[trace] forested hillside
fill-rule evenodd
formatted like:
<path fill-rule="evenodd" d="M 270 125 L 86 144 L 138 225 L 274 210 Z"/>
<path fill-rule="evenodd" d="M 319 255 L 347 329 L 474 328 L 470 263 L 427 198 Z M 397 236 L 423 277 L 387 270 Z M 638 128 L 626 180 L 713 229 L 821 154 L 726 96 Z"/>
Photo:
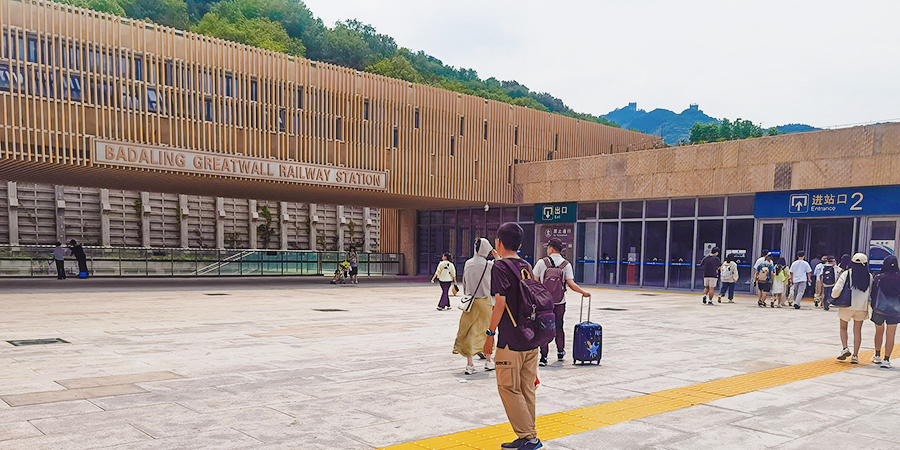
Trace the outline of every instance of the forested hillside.
<path fill-rule="evenodd" d="M 351 19 L 327 26 L 308 9 L 305 4 L 297 0 L 227 0 L 221 1 L 195 0 L 60 0 L 65 3 L 199 33 L 279 52 L 344 66 L 485 98 L 599 123 L 618 126 L 600 117 L 573 111 L 559 99 L 547 93 L 534 92 L 515 81 L 500 81 L 494 78 L 481 79 L 474 70 L 449 66 L 431 55 L 399 46 L 392 37 L 379 33 L 370 25 Z"/>

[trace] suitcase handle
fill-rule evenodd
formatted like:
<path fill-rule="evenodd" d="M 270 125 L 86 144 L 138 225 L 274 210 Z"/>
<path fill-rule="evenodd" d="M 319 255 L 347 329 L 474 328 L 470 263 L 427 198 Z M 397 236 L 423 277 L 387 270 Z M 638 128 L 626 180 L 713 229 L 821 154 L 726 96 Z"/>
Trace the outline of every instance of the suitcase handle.
<path fill-rule="evenodd" d="M 591 301 L 592 297 L 581 296 L 581 304 L 579 314 L 579 323 L 582 323 L 583 313 L 584 299 L 587 298 L 589 299 L 588 303 L 588 307 L 587 320 L 589 323 L 590 319 L 590 315 Z"/>

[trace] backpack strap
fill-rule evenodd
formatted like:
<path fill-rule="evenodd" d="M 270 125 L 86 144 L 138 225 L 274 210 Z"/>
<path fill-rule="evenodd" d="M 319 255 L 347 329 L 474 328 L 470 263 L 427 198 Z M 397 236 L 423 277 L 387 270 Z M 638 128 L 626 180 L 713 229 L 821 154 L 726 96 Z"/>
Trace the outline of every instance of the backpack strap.
<path fill-rule="evenodd" d="M 556 266 L 551 257 L 545 257 L 543 259 L 548 268 L 556 268 Z"/>

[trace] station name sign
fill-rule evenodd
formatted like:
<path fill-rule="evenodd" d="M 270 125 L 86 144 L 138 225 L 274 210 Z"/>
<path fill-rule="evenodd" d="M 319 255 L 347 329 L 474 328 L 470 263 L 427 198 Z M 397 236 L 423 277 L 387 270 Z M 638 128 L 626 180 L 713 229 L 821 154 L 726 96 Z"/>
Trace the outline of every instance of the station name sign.
<path fill-rule="evenodd" d="M 755 218 L 818 217 L 876 215 L 895 215 L 900 214 L 900 187 L 894 186 L 875 186 L 875 187 L 841 188 L 817 190 L 764 193 L 755 194 Z"/>
<path fill-rule="evenodd" d="M 151 147 L 118 142 L 95 140 L 94 162 L 100 164 L 127 167 L 174 171 L 192 174 L 204 174 L 226 176 L 265 181 L 272 181 L 377 190 L 386 190 L 386 172 L 292 162 L 164 147 Z"/>

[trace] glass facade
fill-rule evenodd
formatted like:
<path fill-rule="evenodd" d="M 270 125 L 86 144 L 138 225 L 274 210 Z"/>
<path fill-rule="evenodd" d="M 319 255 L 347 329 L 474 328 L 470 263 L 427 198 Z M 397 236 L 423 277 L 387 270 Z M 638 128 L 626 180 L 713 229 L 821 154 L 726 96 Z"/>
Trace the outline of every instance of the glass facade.
<path fill-rule="evenodd" d="M 699 263 L 713 246 L 747 255 L 753 254 L 755 223 L 753 216 L 754 196 L 636 200 L 617 202 L 583 202 L 578 204 L 577 224 L 534 224 L 534 205 L 515 207 L 492 207 L 486 212 L 483 208 L 419 212 L 419 274 L 426 275 L 432 273 L 443 252 L 453 253 L 459 272 L 464 260 L 472 256 L 472 242 L 477 237 L 486 237 L 493 242 L 498 226 L 504 222 L 518 222 L 527 233 L 521 251 L 522 257 L 531 262 L 545 254 L 541 239 L 535 240 L 535 231 L 545 234 L 550 227 L 556 230 L 574 226 L 574 246 L 565 256 L 573 263 L 577 282 L 592 285 L 600 285 L 690 289 L 702 287 L 702 272 L 697 270 Z M 740 259 L 741 278 L 736 290 L 750 291 L 750 262 L 748 256 Z"/>
<path fill-rule="evenodd" d="M 531 263 L 546 254 L 542 243 L 551 232 L 569 238 L 573 246 L 564 254 L 573 264 L 577 282 L 588 285 L 700 290 L 703 276 L 699 264 L 712 247 L 720 247 L 722 258 L 731 253 L 737 256 L 740 278 L 736 286 L 737 291 L 750 292 L 752 264 L 763 250 L 769 250 L 790 262 L 797 251 L 802 250 L 813 256 L 824 254 L 840 255 L 864 249 L 871 255 L 873 268 L 878 269 L 884 257 L 900 250 L 900 216 L 882 216 L 803 218 L 754 218 L 754 195 L 736 196 L 638 200 L 618 202 L 580 202 L 574 223 L 535 224 L 534 205 L 502 207 L 419 212 L 419 273 L 430 275 L 444 251 L 452 252 L 460 272 L 463 261 L 471 256 L 473 238 L 486 237 L 493 241 L 500 223 L 510 221 L 518 222 L 526 232 L 520 255 Z"/>

